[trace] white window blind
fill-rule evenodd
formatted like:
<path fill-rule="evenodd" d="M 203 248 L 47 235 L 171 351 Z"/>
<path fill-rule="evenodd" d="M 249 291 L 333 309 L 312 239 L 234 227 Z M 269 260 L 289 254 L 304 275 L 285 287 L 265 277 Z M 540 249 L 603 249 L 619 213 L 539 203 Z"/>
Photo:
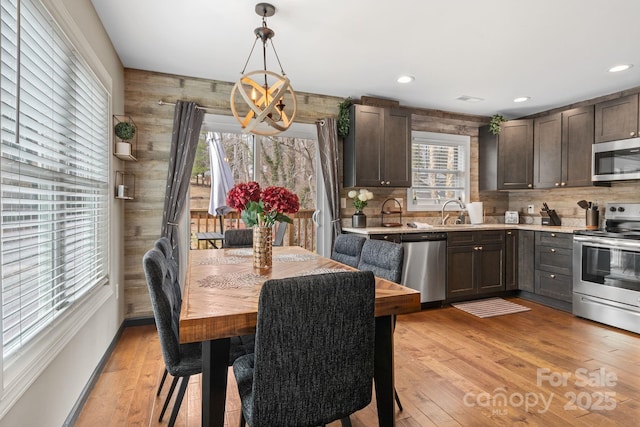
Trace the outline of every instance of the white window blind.
<path fill-rule="evenodd" d="M 412 185 L 407 194 L 408 206 L 409 210 L 431 210 L 440 209 L 446 200 L 459 198 L 463 201 L 468 201 L 469 173 L 469 148 L 470 138 L 466 136 L 453 135 L 424 132 L 412 132 Z"/>
<path fill-rule="evenodd" d="M 4 360 L 17 352 L 46 327 L 52 326 L 60 315 L 81 301 L 80 297 L 107 280 L 108 218 L 109 99 L 107 93 L 84 62 L 76 55 L 70 43 L 38 0 L 2 0 L 1 19 L 1 126 L 2 130 L 0 175 L 1 193 L 2 352 Z"/>

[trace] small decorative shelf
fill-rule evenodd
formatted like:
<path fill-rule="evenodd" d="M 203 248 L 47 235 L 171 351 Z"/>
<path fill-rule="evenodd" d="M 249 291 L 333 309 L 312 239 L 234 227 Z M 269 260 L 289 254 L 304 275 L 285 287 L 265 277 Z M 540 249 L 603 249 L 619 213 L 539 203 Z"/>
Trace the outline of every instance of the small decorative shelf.
<path fill-rule="evenodd" d="M 135 174 L 127 173 L 123 171 L 115 171 L 115 198 L 125 200 L 133 200 L 135 197 Z"/>
<path fill-rule="evenodd" d="M 119 158 L 126 161 L 136 161 L 137 145 L 137 139 L 138 135 L 137 128 L 135 124 L 130 116 L 114 115 L 113 118 L 114 151 L 114 155 Z"/>
<path fill-rule="evenodd" d="M 382 223 L 383 227 L 398 227 L 402 225 L 402 206 L 398 200 L 393 198 L 389 198 L 383 202 L 381 211 Z M 385 222 L 385 215 L 389 216 L 390 215 L 399 215 L 398 222 L 389 222 L 388 217 Z M 386 208 L 385 207 L 388 202 L 391 202 L 395 204 L 395 206 L 392 206 L 392 209 Z"/>

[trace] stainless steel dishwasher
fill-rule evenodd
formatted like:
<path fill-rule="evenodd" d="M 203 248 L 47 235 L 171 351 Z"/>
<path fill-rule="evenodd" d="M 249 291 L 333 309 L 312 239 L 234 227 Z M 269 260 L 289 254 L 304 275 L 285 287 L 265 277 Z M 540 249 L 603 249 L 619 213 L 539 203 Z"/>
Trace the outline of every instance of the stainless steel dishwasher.
<path fill-rule="evenodd" d="M 421 295 L 421 302 L 425 303 L 444 300 L 446 295 L 446 244 L 447 234 L 440 232 L 428 232 L 402 234 L 402 244 L 404 248 L 404 259 L 403 272 L 401 281 L 403 285 L 419 291 Z"/>

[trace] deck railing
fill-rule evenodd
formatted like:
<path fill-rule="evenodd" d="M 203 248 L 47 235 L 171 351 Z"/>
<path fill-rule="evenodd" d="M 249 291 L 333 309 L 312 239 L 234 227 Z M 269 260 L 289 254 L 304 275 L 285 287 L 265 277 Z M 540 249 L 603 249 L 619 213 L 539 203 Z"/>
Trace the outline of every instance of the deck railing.
<path fill-rule="evenodd" d="M 246 228 L 240 217 L 235 211 L 223 216 L 210 215 L 206 209 L 190 209 L 191 233 L 191 249 L 205 249 L 209 243 L 205 241 L 198 241 L 196 237 L 196 233 L 203 232 L 220 232 L 227 229 L 234 228 Z M 312 220 L 313 210 L 301 210 L 290 216 L 294 222 L 287 227 L 283 245 L 287 246 L 300 246 L 311 251 L 315 251 L 315 227 Z"/>

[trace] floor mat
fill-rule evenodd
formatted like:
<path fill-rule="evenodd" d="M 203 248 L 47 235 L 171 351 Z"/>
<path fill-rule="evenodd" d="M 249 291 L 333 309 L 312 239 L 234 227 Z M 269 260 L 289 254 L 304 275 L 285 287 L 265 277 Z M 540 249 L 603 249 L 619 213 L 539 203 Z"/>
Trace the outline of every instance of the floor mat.
<path fill-rule="evenodd" d="M 487 299 L 451 304 L 455 308 L 459 309 L 478 317 L 483 318 L 491 317 L 522 312 L 531 310 L 530 308 L 514 303 L 505 300 L 501 298 L 490 298 Z"/>

